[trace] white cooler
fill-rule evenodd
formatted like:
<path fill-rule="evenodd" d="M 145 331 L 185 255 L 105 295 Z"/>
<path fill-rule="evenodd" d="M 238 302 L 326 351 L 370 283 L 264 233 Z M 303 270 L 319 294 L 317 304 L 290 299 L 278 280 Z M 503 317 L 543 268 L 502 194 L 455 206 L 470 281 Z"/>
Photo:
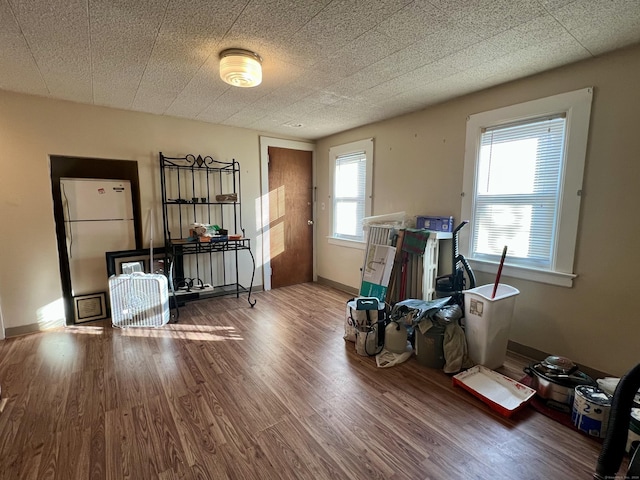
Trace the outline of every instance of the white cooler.
<path fill-rule="evenodd" d="M 495 369 L 503 365 L 506 356 L 510 327 L 513 315 L 516 297 L 520 292 L 514 287 L 499 283 L 495 297 L 491 299 L 494 284 L 490 284 L 464 291 L 465 318 L 464 319 L 465 331 L 470 359 L 476 363 L 491 369 Z"/>

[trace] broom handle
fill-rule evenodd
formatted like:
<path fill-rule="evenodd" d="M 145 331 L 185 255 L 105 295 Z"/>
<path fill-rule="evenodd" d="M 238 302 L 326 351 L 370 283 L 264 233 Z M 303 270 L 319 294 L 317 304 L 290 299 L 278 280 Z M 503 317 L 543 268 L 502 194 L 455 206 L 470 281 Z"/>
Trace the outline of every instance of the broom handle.
<path fill-rule="evenodd" d="M 154 229 L 154 225 L 153 208 L 150 208 L 150 268 L 149 266 L 150 272 L 148 273 L 154 273 L 153 270 L 153 251 Z"/>
<path fill-rule="evenodd" d="M 507 251 L 507 247 L 505 244 L 502 254 L 499 266 L 497 273 L 491 298 L 492 299 L 494 298 L 497 291 L 498 286 L 502 271 L 503 266 L 505 259 Z"/>

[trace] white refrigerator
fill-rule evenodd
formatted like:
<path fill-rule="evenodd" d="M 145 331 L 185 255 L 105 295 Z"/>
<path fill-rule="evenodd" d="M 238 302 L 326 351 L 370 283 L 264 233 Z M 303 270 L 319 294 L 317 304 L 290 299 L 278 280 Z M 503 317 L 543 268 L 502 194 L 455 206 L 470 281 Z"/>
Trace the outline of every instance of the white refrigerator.
<path fill-rule="evenodd" d="M 61 192 L 64 214 L 67 249 L 70 270 L 72 293 L 73 297 L 107 291 L 108 287 L 105 252 L 136 249 L 131 188 L 130 182 L 125 180 L 112 180 L 65 178 L 61 180 Z"/>

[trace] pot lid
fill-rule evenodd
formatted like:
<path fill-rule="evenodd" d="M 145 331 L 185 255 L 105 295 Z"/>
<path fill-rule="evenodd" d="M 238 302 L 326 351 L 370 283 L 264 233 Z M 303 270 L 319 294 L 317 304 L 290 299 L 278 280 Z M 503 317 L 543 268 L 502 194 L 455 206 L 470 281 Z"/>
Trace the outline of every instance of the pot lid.
<path fill-rule="evenodd" d="M 565 373 L 551 372 L 545 369 L 542 365 L 542 363 L 537 363 L 535 364 L 531 364 L 529 368 L 534 373 L 542 378 L 547 380 L 552 383 L 565 387 L 573 388 L 579 385 L 586 385 L 597 386 L 596 382 L 591 377 L 584 373 L 577 370 L 577 365 L 569 374 Z"/>
<path fill-rule="evenodd" d="M 548 374 L 561 374 L 568 375 L 577 370 L 577 366 L 574 362 L 569 359 L 565 357 L 559 356 L 548 356 L 539 364 L 542 371 Z"/>

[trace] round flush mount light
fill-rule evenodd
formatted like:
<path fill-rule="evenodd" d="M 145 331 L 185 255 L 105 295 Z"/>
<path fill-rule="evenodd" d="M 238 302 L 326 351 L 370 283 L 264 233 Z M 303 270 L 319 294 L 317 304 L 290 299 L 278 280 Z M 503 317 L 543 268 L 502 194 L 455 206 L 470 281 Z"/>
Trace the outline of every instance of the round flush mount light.
<path fill-rule="evenodd" d="M 220 75 L 221 79 L 232 86 L 243 87 L 253 87 L 259 85 L 262 80 L 262 67 L 261 69 L 262 58 L 256 53 L 247 50 L 235 48 L 224 50 L 220 54 Z"/>

